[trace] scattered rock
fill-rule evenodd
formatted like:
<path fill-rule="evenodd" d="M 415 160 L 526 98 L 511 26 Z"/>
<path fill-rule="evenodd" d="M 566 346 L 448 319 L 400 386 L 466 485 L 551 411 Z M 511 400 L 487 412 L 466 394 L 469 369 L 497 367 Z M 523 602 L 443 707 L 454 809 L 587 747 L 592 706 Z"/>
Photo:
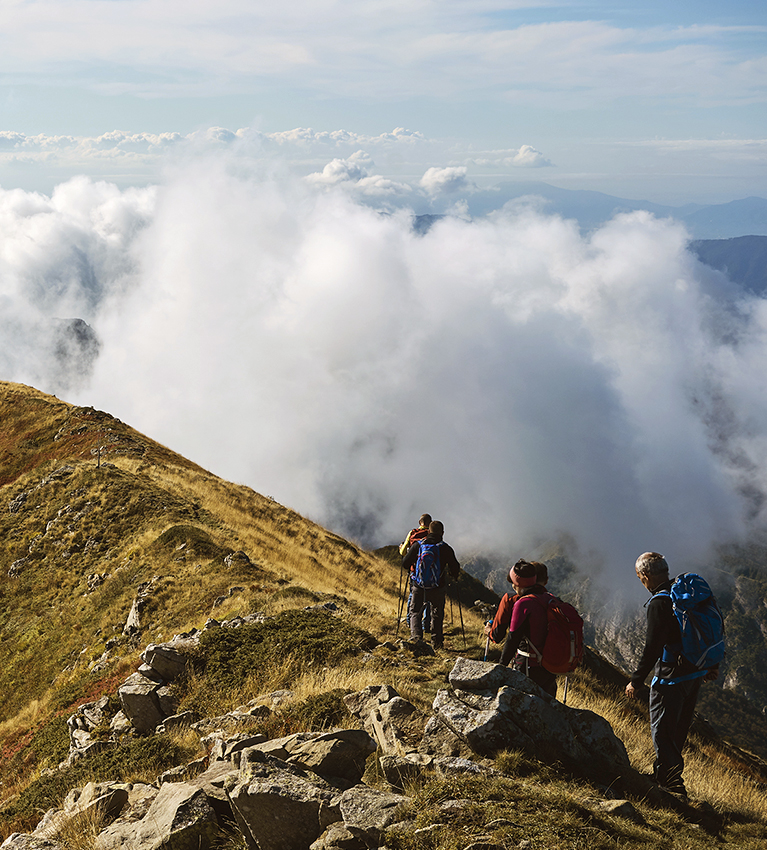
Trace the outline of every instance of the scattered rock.
<path fill-rule="evenodd" d="M 237 824 L 250 846 L 265 850 L 294 850 L 299 847 L 307 847 L 316 840 L 330 824 L 341 819 L 337 806 L 333 802 L 337 794 L 336 790 L 321 778 L 263 754 L 254 748 L 243 752 L 239 775 L 227 783 L 227 789 Z"/>
<path fill-rule="evenodd" d="M 28 498 L 28 492 L 22 491 L 9 502 L 9 512 L 13 514 L 21 510 L 24 506 Z"/>
<path fill-rule="evenodd" d="M 11 566 L 8 572 L 8 576 L 12 578 L 19 576 L 28 562 L 28 557 L 23 557 L 12 562 Z"/>
<path fill-rule="evenodd" d="M 142 583 L 138 588 L 136 596 L 123 629 L 123 634 L 129 637 L 135 637 L 140 631 L 140 616 L 141 612 L 146 606 L 151 595 L 151 591 L 154 584 L 160 577 L 154 576 L 150 581 Z"/>
<path fill-rule="evenodd" d="M 224 563 L 228 568 L 237 567 L 252 567 L 254 566 L 250 558 L 244 551 L 240 550 L 229 554 L 224 559 Z"/>
<path fill-rule="evenodd" d="M 576 772 L 605 784 L 622 781 L 626 776 L 636 774 L 631 767 L 623 744 L 615 735 L 608 722 L 594 712 L 568 708 L 546 693 L 521 672 L 500 665 L 458 658 L 449 677 L 452 689 L 439 691 L 433 703 L 434 712 L 440 722 L 478 754 L 491 757 L 500 750 L 512 747 L 523 750 L 536 757 L 541 757 L 543 741 L 559 760 Z"/>
<path fill-rule="evenodd" d="M 644 824 L 645 820 L 632 803 L 627 800 L 604 800 L 599 802 L 598 807 L 601 813 L 612 815 L 625 818 L 639 824 Z"/>
<path fill-rule="evenodd" d="M 378 847 L 383 831 L 400 818 L 399 809 L 409 799 L 401 795 L 382 791 L 363 785 L 357 785 L 342 793 L 339 804 L 345 827 L 353 834 L 367 841 L 371 847 Z"/>
<path fill-rule="evenodd" d="M 118 690 L 119 697 L 122 705 L 122 710 L 138 733 L 147 733 L 153 731 L 163 720 L 158 694 L 162 681 L 149 677 L 137 672 L 130 676 Z"/>

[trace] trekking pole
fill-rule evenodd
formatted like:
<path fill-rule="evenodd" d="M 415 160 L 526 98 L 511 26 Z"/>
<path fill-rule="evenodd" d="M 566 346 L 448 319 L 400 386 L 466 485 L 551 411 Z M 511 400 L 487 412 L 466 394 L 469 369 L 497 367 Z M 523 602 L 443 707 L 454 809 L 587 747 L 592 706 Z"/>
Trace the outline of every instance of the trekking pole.
<path fill-rule="evenodd" d="M 460 592 L 457 596 L 457 600 L 458 604 L 460 619 L 464 645 L 464 650 L 467 647 L 466 642 L 466 638 L 464 625 L 462 613 L 462 609 L 460 599 Z"/>
<path fill-rule="evenodd" d="M 449 596 L 450 604 L 450 608 L 451 626 L 453 626 L 454 622 L 453 607 L 453 603 L 452 596 Z"/>
<path fill-rule="evenodd" d="M 566 705 L 568 691 L 569 677 L 566 676 L 565 679 L 564 693 L 562 703 L 563 701 L 563 705 Z"/>
<path fill-rule="evenodd" d="M 398 600 L 397 617 L 397 621 L 395 635 L 395 639 L 398 635 L 400 626 L 403 607 L 403 595 L 402 590 L 404 568 L 401 564 L 400 576 Z"/>
<path fill-rule="evenodd" d="M 474 606 L 480 608 L 486 625 L 492 625 L 493 621 L 491 608 L 480 600 L 475 600 Z M 488 633 L 483 661 L 487 661 L 489 652 L 490 636 Z"/>

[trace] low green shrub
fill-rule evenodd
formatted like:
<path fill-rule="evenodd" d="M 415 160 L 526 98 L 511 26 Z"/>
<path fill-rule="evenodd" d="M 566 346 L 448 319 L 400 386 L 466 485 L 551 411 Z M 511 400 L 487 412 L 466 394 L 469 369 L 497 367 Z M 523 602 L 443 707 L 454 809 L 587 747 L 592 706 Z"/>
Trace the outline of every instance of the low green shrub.
<path fill-rule="evenodd" d="M 83 786 L 89 781 L 102 781 L 111 780 L 130 781 L 131 777 L 141 777 L 150 780 L 166 769 L 186 762 L 196 755 L 167 736 L 154 735 L 144 738 L 133 739 L 118 747 L 104 750 L 90 757 L 82 759 L 63 769 L 44 774 L 29 784 L 16 800 L 0 812 L 0 828 L 4 831 L 9 827 L 14 831 L 28 831 L 35 826 L 45 811 L 52 807 L 59 807 L 70 789 Z"/>
<path fill-rule="evenodd" d="M 345 692 L 339 688 L 334 690 L 317 694 L 310 697 L 293 707 L 293 712 L 307 731 L 317 731 L 343 725 L 351 717 L 343 698 Z"/>
<path fill-rule="evenodd" d="M 367 649 L 372 649 L 376 642 L 370 634 L 347 623 L 324 611 L 288 610 L 259 624 L 245 624 L 237 628 L 211 629 L 204 631 L 201 637 L 196 662 L 207 680 L 214 681 L 217 689 L 228 690 L 239 688 L 246 679 L 291 658 L 300 666 L 319 664 L 326 666 L 337 665 L 341 659 Z"/>

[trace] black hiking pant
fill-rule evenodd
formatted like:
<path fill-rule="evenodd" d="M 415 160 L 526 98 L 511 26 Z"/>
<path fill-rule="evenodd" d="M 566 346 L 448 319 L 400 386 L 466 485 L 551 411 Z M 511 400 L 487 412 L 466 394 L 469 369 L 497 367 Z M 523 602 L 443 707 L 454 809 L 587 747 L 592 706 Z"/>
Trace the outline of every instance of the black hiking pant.
<path fill-rule="evenodd" d="M 693 717 L 695 707 L 702 681 L 701 677 L 669 685 L 651 685 L 649 703 L 651 735 L 656 757 L 654 764 L 655 780 L 661 785 L 673 791 L 684 793 L 685 788 L 682 776 L 684 765 L 682 753 Z"/>
<path fill-rule="evenodd" d="M 557 687 L 556 674 L 552 673 L 542 666 L 533 666 L 528 663 L 526 659 L 520 659 L 519 656 L 514 665 L 516 669 L 525 674 L 551 696 L 556 697 Z"/>
<path fill-rule="evenodd" d="M 442 648 L 444 640 L 443 631 L 444 611 L 446 592 L 445 587 L 425 588 L 419 586 L 414 583 L 412 587 L 412 605 L 410 615 L 410 628 L 412 641 L 423 640 L 422 611 L 426 602 L 430 603 L 431 609 L 431 640 L 433 648 Z"/>

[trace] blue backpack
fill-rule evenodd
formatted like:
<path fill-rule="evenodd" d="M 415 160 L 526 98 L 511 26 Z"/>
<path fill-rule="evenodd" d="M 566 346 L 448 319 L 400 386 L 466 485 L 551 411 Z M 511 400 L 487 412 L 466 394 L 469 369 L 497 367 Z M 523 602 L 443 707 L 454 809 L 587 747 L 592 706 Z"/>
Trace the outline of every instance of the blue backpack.
<path fill-rule="evenodd" d="M 673 684 L 705 675 L 707 671 L 721 662 L 725 654 L 723 617 L 708 583 L 700 575 L 690 573 L 680 575 L 674 580 L 670 591 L 659 591 L 657 595 L 670 596 L 681 635 L 681 643 L 664 647 L 663 662 L 676 662 L 680 655 L 696 668 L 694 672 L 671 679 L 654 679 L 654 684 Z"/>
<path fill-rule="evenodd" d="M 441 569 L 439 551 L 440 543 L 426 543 L 421 541 L 419 547 L 419 551 L 414 571 L 414 582 L 419 586 L 423 588 L 434 588 L 439 586 L 441 575 Z"/>

